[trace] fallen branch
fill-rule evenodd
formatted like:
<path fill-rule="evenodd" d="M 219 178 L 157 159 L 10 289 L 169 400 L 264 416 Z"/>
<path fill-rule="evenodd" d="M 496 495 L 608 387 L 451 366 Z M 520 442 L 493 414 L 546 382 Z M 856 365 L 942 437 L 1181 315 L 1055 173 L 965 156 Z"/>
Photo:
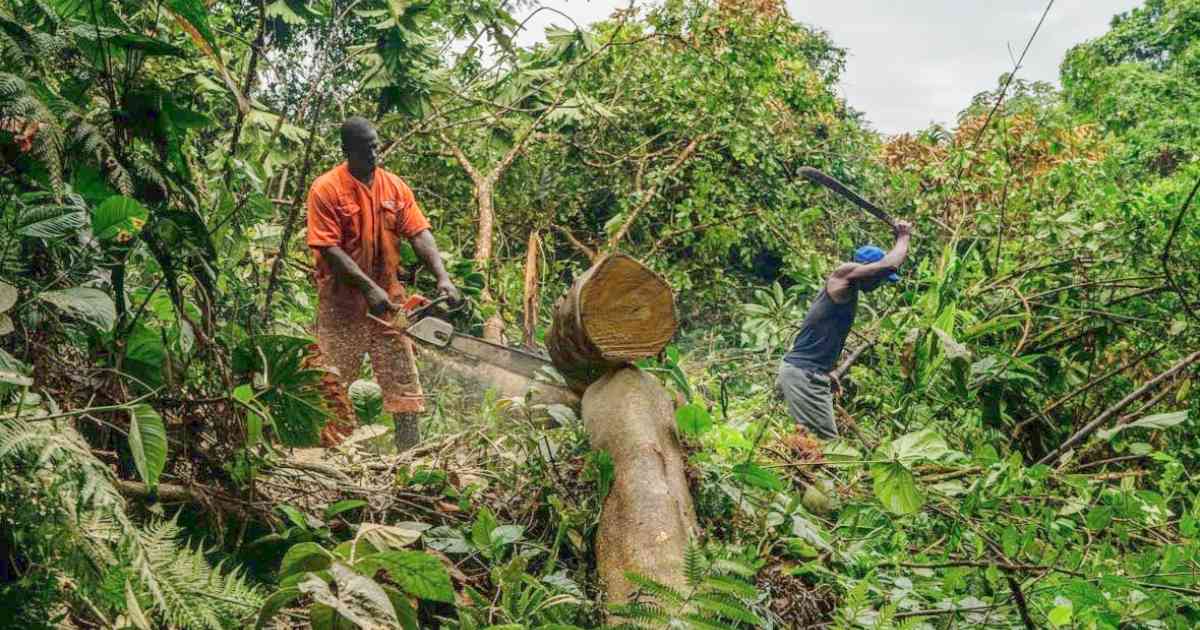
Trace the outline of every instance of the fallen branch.
<path fill-rule="evenodd" d="M 1020 584 L 1012 574 L 1008 573 L 1005 577 L 1013 596 L 1013 600 L 1017 607 L 1023 623 L 1028 630 L 1036 630 L 1037 627 L 1033 621 L 1029 612 L 1025 596 L 1021 589 Z"/>
<path fill-rule="evenodd" d="M 1162 382 L 1173 377 L 1200 359 L 1200 350 L 1186 357 L 1169 369 L 1155 377 L 1102 413 L 1098 417 L 1075 433 L 1058 447 L 1037 462 L 1039 464 L 1047 464 L 1055 460 L 1060 454 L 1077 445 L 1096 431 L 1112 417 L 1149 392 Z"/>

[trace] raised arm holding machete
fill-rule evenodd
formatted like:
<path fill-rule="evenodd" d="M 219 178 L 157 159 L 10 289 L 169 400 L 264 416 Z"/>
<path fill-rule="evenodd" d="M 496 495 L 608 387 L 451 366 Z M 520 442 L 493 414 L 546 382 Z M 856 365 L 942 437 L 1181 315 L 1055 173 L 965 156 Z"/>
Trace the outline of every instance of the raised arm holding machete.
<path fill-rule="evenodd" d="M 798 424 L 822 439 L 833 439 L 839 436 L 833 412 L 832 383 L 831 374 L 841 354 L 855 318 L 860 291 L 871 292 L 885 282 L 899 282 L 897 270 L 907 258 L 913 225 L 905 221 L 897 221 L 885 212 L 851 191 L 835 179 L 814 169 L 804 167 L 798 172 L 801 176 L 834 190 L 891 227 L 895 235 L 895 243 L 887 253 L 873 245 L 864 245 L 855 251 L 852 262 L 843 263 L 827 277 L 824 287 L 813 302 L 791 349 L 782 359 L 777 377 L 776 386 L 787 403 L 789 413 Z"/>

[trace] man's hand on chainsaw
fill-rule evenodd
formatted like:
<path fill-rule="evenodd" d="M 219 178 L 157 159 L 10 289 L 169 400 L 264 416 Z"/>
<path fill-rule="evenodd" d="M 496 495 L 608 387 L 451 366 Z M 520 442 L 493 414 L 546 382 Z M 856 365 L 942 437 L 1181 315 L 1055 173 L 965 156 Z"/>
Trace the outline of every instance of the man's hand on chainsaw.
<path fill-rule="evenodd" d="M 911 222 L 903 220 L 897 220 L 894 228 L 895 234 L 897 238 L 904 236 L 908 236 L 911 237 L 913 233 L 913 225 Z"/>
<path fill-rule="evenodd" d="M 367 302 L 370 314 L 376 317 L 384 317 L 397 308 L 391 303 L 387 292 L 377 285 L 375 285 L 367 291 L 365 295 Z"/>
<path fill-rule="evenodd" d="M 453 283 L 449 277 L 444 277 L 437 282 L 437 289 L 439 294 L 446 297 L 450 306 L 455 307 L 459 306 L 463 301 L 463 297 L 461 292 Z"/>

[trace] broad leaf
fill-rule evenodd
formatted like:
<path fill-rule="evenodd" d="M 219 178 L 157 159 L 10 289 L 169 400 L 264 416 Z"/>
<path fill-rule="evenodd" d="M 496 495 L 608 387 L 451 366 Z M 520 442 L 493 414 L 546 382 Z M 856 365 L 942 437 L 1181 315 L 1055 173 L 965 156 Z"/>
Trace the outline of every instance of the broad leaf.
<path fill-rule="evenodd" d="M 166 463 L 167 441 L 165 427 L 159 414 L 149 405 L 140 404 L 133 407 L 130 411 L 129 445 L 139 476 L 151 489 L 156 486 Z"/>
<path fill-rule="evenodd" d="M 697 437 L 711 429 L 713 424 L 710 414 L 705 408 L 693 403 L 689 403 L 678 408 L 676 412 L 677 427 L 681 434 L 692 437 Z"/>
<path fill-rule="evenodd" d="M 419 540 L 422 532 L 429 526 L 419 523 L 400 523 L 393 525 L 387 525 L 371 523 L 363 523 L 359 528 L 356 538 L 365 539 L 377 549 L 381 550 L 398 549 L 409 546 Z"/>
<path fill-rule="evenodd" d="M 391 601 L 380 585 L 373 580 L 357 573 L 349 567 L 341 563 L 335 563 L 330 567 L 336 588 L 336 594 L 332 592 L 327 583 L 316 575 L 312 575 L 299 584 L 299 591 L 312 597 L 314 601 L 332 609 L 340 616 L 356 624 L 364 630 L 392 630 L 400 625 Z"/>
<path fill-rule="evenodd" d="M 46 292 L 39 294 L 38 298 L 52 304 L 68 314 L 81 320 L 93 326 L 104 333 L 112 330 L 116 321 L 116 314 L 115 305 L 110 297 L 101 290 L 87 287 L 75 287 L 67 289 Z"/>
<path fill-rule="evenodd" d="M 318 544 L 310 542 L 305 542 L 294 545 L 288 549 L 283 558 L 280 567 L 278 576 L 282 579 L 288 576 L 303 572 L 313 572 L 327 569 L 332 561 L 330 554 Z"/>
<path fill-rule="evenodd" d="M 4 281 L 0 281 L 0 313 L 4 313 L 8 311 L 14 306 L 18 299 L 18 290 L 12 285 Z"/>
<path fill-rule="evenodd" d="M 920 509 L 924 502 L 924 498 L 917 487 L 915 478 L 911 471 L 901 464 L 895 463 L 873 465 L 871 470 L 874 481 L 874 491 L 881 504 L 890 512 L 900 515 L 910 514 Z"/>
<path fill-rule="evenodd" d="M 92 211 L 92 228 L 93 236 L 102 242 L 126 243 L 136 237 L 147 221 L 148 213 L 145 207 L 135 200 L 121 195 L 115 195 L 107 199 Z"/>
<path fill-rule="evenodd" d="M 936 460 L 948 454 L 950 451 L 944 440 L 930 429 L 920 431 L 907 434 L 896 439 L 883 449 L 883 457 L 887 459 L 895 459 L 903 461 L 919 459 Z"/>
<path fill-rule="evenodd" d="M 75 234 L 84 226 L 88 224 L 88 214 L 76 207 L 51 205 L 32 208 L 23 213 L 19 218 L 16 233 L 23 236 L 34 238 L 55 239 Z"/>
<path fill-rule="evenodd" d="M 1188 416 L 1188 410 L 1172 412 L 1151 415 L 1132 422 L 1099 432 L 1097 436 L 1103 440 L 1110 439 L 1122 431 L 1132 428 L 1145 428 L 1159 430 L 1170 428 L 1185 422 Z"/>
<path fill-rule="evenodd" d="M 324 517 L 327 522 L 335 517 L 349 511 L 368 505 L 367 501 L 359 499 L 346 499 L 337 502 L 327 507 L 324 513 Z"/>
<path fill-rule="evenodd" d="M 491 532 L 489 537 L 491 546 L 496 547 L 515 543 L 523 538 L 524 531 L 524 527 L 519 525 L 504 525 L 496 528 Z"/>
<path fill-rule="evenodd" d="M 259 630 L 286 606 L 290 604 L 300 597 L 301 594 L 298 588 L 292 587 L 280 589 L 273 593 L 266 599 L 261 608 L 254 629 Z"/>
<path fill-rule="evenodd" d="M 349 396 L 360 424 L 371 424 L 384 412 L 381 386 L 374 382 L 365 380 L 357 380 L 348 388 Z"/>
<path fill-rule="evenodd" d="M 776 474 L 753 463 L 744 462 L 733 467 L 733 473 L 740 482 L 749 486 L 772 491 L 781 491 L 786 487 Z"/>
<path fill-rule="evenodd" d="M 382 569 L 406 592 L 424 599 L 454 604 L 455 593 L 448 572 L 437 557 L 423 552 L 413 551 L 388 551 L 370 555 L 358 564 L 359 568 L 369 573 Z"/>

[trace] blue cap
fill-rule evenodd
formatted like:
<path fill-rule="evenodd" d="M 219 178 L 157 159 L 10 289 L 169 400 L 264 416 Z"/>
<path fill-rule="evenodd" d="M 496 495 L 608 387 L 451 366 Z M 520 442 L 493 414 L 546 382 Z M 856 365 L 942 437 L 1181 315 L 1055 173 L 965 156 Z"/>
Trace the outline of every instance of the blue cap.
<path fill-rule="evenodd" d="M 885 252 L 879 247 L 872 245 L 865 245 L 860 247 L 854 252 L 853 262 L 863 264 L 869 264 L 877 262 L 881 260 L 885 257 Z M 899 282 L 901 277 L 894 271 L 885 277 L 888 282 Z"/>

